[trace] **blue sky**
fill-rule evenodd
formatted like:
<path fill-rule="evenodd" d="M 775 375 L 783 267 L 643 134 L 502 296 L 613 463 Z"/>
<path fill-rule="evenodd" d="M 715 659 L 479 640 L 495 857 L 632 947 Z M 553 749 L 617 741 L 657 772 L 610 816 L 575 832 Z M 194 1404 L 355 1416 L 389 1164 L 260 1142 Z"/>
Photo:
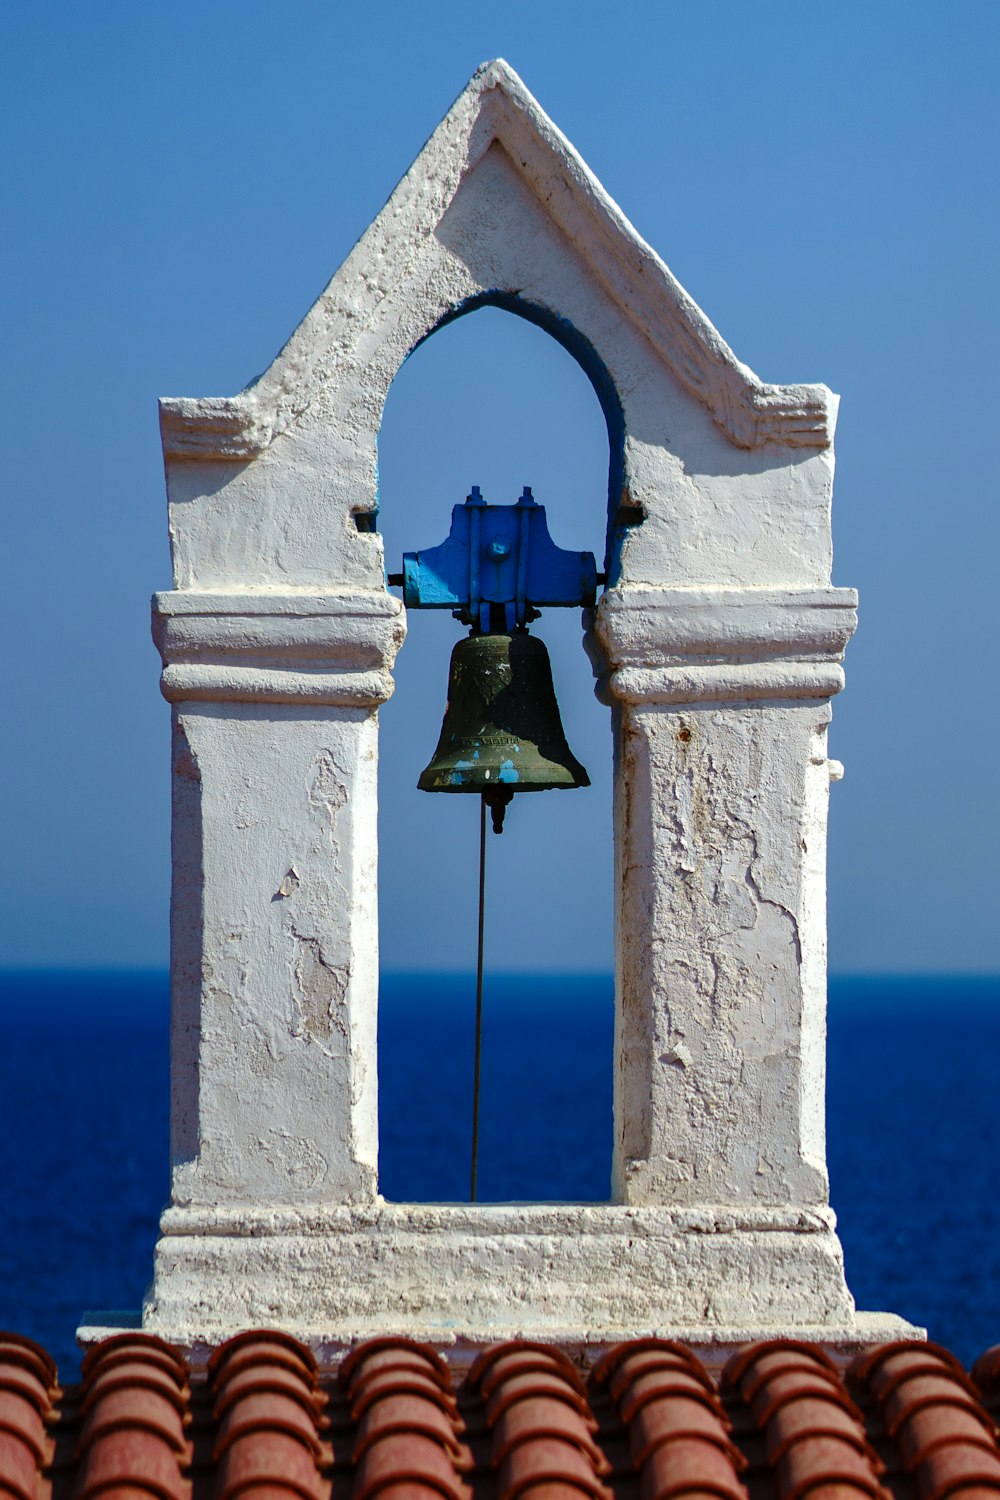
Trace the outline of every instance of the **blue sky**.
<path fill-rule="evenodd" d="M 549 4 L 256 3 L 3 3 L 0 72 L 3 327 L 5 700 L 1 963 L 161 966 L 166 960 L 169 860 L 167 723 L 147 621 L 149 593 L 170 583 L 155 397 L 236 392 L 271 360 L 481 60 L 503 54 L 744 361 L 769 381 L 823 380 L 842 395 L 835 502 L 836 581 L 862 590 L 861 618 L 830 740 L 848 775 L 833 791 L 830 869 L 831 966 L 840 971 L 997 970 L 996 607 L 997 68 L 1000 10 L 995 4 L 842 3 L 834 9 L 721 3 Z M 496 501 L 532 482 L 561 545 L 599 548 L 606 444 L 595 399 L 574 363 L 533 327 L 484 312 L 438 334 L 407 363 L 389 397 L 380 452 L 384 529 L 391 555 L 442 539 L 451 505 L 476 481 Z M 575 618 L 544 618 L 570 741 L 596 782 L 592 792 L 531 799 L 492 848 L 492 962 L 499 967 L 610 967 L 610 818 L 607 716 L 593 700 Z M 461 799 L 421 797 L 412 787 L 437 738 L 453 624 L 421 616 L 400 659 L 398 695 L 384 712 L 382 945 L 388 967 L 465 967 L 473 956 L 474 816 Z"/>

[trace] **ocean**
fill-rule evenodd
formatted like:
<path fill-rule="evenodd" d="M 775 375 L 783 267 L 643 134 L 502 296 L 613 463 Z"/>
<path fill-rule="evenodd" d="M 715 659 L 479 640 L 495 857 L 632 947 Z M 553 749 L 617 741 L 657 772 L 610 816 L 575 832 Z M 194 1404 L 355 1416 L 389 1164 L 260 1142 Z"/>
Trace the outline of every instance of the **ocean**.
<path fill-rule="evenodd" d="M 830 981 L 828 1072 L 828 1161 L 850 1287 L 860 1308 L 894 1311 L 923 1326 L 967 1363 L 1000 1338 L 1000 1114 L 996 1079 L 1000 1024 L 1000 978 L 853 978 Z M 84 1309 L 138 1308 L 150 1272 L 158 1215 L 168 1189 L 168 988 L 163 973 L 23 972 L 0 975 L 4 1044 L 0 1057 L 0 1326 L 29 1334 L 53 1352 L 67 1380 L 79 1364 L 73 1333 Z M 479 1198 L 601 1200 L 607 1197 L 611 1144 L 612 988 L 607 976 L 492 976 L 486 983 Z M 380 1009 L 380 1182 L 385 1197 L 400 1200 L 452 1200 L 467 1197 L 474 993 L 470 977 L 422 975 L 383 975 Z"/>

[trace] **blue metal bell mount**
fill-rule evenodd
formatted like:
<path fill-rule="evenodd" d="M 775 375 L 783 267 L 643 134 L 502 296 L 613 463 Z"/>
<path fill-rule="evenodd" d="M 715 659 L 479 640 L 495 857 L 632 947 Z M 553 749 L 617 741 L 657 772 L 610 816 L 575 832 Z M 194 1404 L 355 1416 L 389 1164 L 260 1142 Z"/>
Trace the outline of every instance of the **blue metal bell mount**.
<path fill-rule="evenodd" d="M 489 506 L 474 485 L 464 504 L 453 506 L 450 535 L 440 546 L 404 554 L 402 583 L 406 608 L 449 608 L 461 621 L 486 634 L 491 628 L 492 607 L 503 608 L 505 630 L 526 626 L 540 607 L 594 605 L 598 578 L 594 553 L 570 551 L 556 546 L 549 535 L 545 507 L 537 503 L 527 485 L 515 505 Z"/>

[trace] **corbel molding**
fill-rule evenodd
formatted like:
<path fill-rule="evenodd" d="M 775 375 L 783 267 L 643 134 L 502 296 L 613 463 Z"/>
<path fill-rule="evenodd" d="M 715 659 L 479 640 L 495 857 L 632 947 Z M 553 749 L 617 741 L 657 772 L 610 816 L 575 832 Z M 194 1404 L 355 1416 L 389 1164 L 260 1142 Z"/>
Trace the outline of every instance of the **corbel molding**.
<path fill-rule="evenodd" d="M 161 438 L 164 456 L 168 460 L 199 459 L 205 461 L 251 460 L 269 445 L 274 435 L 273 422 L 261 411 L 255 398 L 246 392 L 230 397 L 208 398 L 164 398 L 158 402 Z"/>
<path fill-rule="evenodd" d="M 325 594 L 260 592 L 235 594 L 188 591 L 161 592 L 153 598 L 153 635 L 163 662 L 161 689 L 168 701 L 295 703 L 371 708 L 385 701 L 393 692 L 392 666 L 406 631 L 403 603 L 386 592 L 376 590 Z"/>
<path fill-rule="evenodd" d="M 841 691 L 845 681 L 840 659 L 856 625 L 857 597 L 855 590 L 831 588 L 800 590 L 698 590 L 627 586 L 608 590 L 596 608 L 588 642 L 602 702 L 621 701 L 632 705 L 698 702 L 739 702 L 766 699 L 826 699 Z"/>

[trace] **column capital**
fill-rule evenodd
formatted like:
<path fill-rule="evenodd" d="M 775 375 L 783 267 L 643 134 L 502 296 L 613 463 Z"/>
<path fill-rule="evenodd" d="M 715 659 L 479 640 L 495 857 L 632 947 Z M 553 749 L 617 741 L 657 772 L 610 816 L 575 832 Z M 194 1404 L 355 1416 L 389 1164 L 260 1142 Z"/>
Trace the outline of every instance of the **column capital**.
<path fill-rule="evenodd" d="M 598 680 L 598 696 L 605 702 L 621 701 L 632 705 L 746 701 L 760 699 L 827 699 L 841 690 L 845 678 L 839 662 L 857 621 L 857 593 L 851 589 L 824 587 L 809 589 L 686 589 L 630 585 L 609 589 L 597 604 L 587 642 Z"/>
<path fill-rule="evenodd" d="M 163 662 L 161 689 L 168 701 L 251 702 L 377 708 L 393 691 L 392 666 L 407 629 L 402 602 L 382 589 L 327 592 L 262 590 L 241 592 L 178 590 L 153 595 L 153 635 Z"/>

